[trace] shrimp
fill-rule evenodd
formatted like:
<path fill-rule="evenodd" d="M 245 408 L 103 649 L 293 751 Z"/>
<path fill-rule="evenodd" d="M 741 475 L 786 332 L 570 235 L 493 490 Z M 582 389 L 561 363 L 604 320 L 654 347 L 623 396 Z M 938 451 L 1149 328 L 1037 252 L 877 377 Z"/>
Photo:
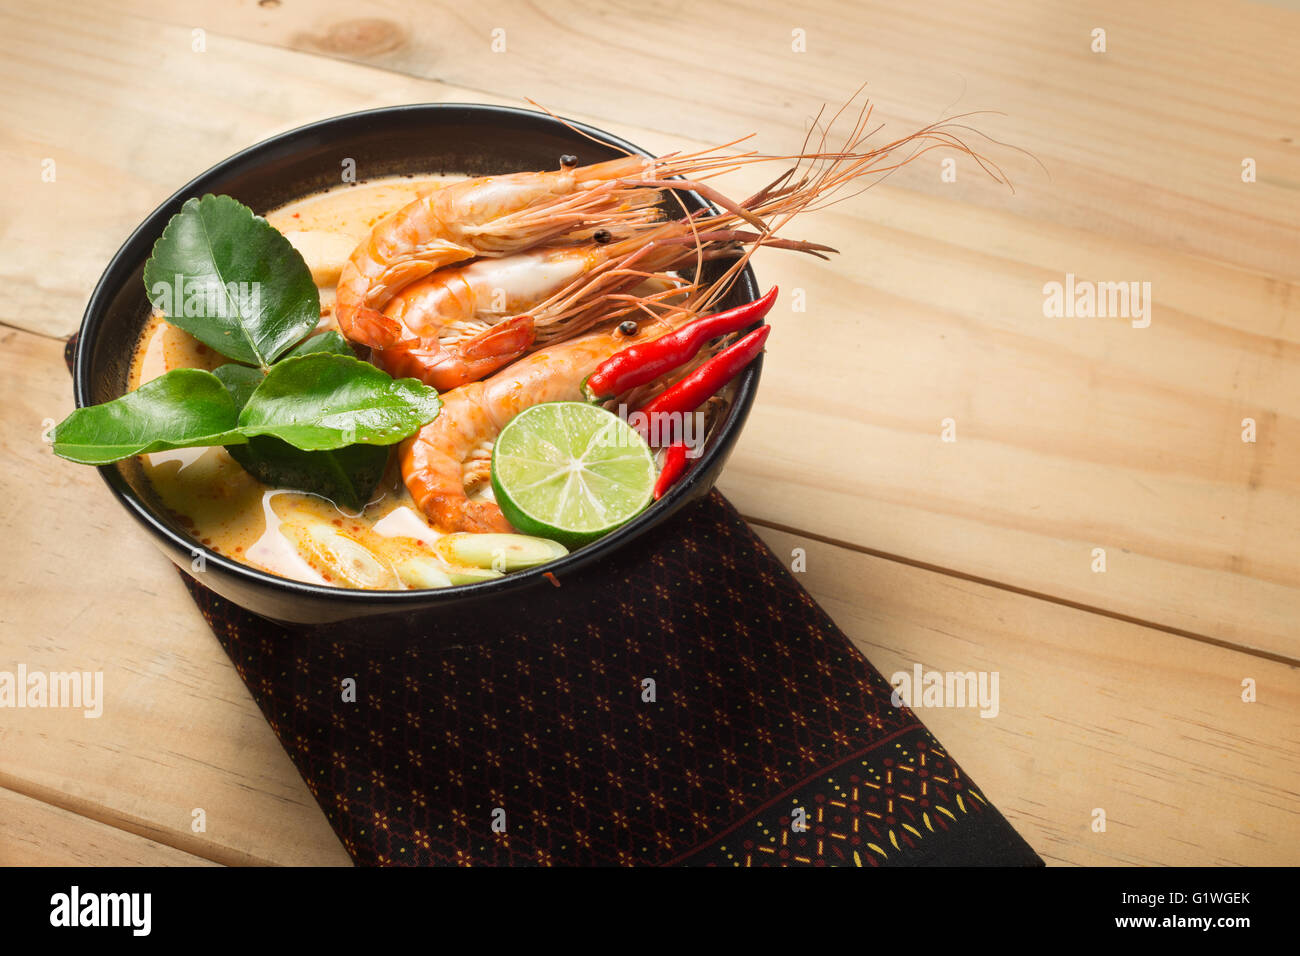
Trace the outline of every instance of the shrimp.
<path fill-rule="evenodd" d="M 660 197 L 655 190 L 611 188 L 624 177 L 640 175 L 643 159 L 631 156 L 583 167 L 564 166 L 559 171 L 518 173 L 477 178 L 455 183 L 413 201 L 378 223 L 343 266 L 336 292 L 335 312 L 341 329 L 350 340 L 375 348 L 386 348 L 399 342 L 400 325 L 380 311 L 400 289 L 440 268 L 477 257 L 499 257 L 527 249 L 596 220 L 610 227 L 658 216 L 653 207 Z M 545 207 L 545 217 L 533 215 L 534 206 Z"/>
<path fill-rule="evenodd" d="M 618 238 L 631 228 L 663 219 L 661 188 L 690 189 L 760 228 L 762 221 L 708 185 L 685 177 L 735 165 L 735 157 L 717 155 L 731 143 L 695 154 L 650 158 L 632 155 L 587 166 L 563 166 L 559 171 L 525 172 L 470 179 L 434 191 L 409 203 L 377 224 L 344 265 L 336 289 L 335 313 L 342 333 L 351 340 L 378 350 L 411 343 L 401 339 L 401 324 L 381 311 L 401 289 L 441 268 L 479 257 L 502 258 L 563 237 L 570 241 L 589 239 L 601 231 Z"/>
<path fill-rule="evenodd" d="M 486 446 L 496 438 L 509 420 L 524 409 L 543 402 L 581 400 L 581 383 L 600 363 L 625 347 L 666 334 L 691 317 L 685 310 L 671 318 L 645 322 L 631 337 L 609 327 L 535 351 L 485 380 L 468 383 L 443 394 L 439 416 L 401 444 L 399 454 L 402 477 L 416 504 L 441 532 L 509 532 L 514 531 L 496 504 L 490 501 L 470 499 L 465 487 L 465 471 L 481 462 Z"/>
<path fill-rule="evenodd" d="M 594 243 L 583 245 L 544 247 L 501 259 L 479 259 L 465 265 L 444 268 L 412 284 L 392 299 L 384 314 L 400 324 L 405 339 L 395 347 L 372 351 L 372 362 L 395 377 L 415 377 L 443 392 L 479 379 L 518 358 L 534 344 L 539 323 L 544 337 L 556 316 L 573 309 L 573 302 L 556 295 L 575 288 L 582 289 L 587 302 L 598 299 L 593 290 L 598 285 L 606 294 L 619 290 L 657 290 L 660 296 L 682 295 L 689 284 L 665 273 L 626 269 L 604 276 L 599 268 L 610 261 L 626 260 L 631 249 Z M 665 260 L 676 264 L 682 257 L 679 250 Z M 593 285 L 593 274 L 604 280 Z"/>
<path fill-rule="evenodd" d="M 416 377 L 442 392 L 483 377 L 522 355 L 535 339 L 534 321 L 527 311 L 591 270 L 599 262 L 598 245 L 536 249 L 500 259 L 478 259 L 468 264 L 442 268 L 405 288 L 393 298 L 383 314 L 400 325 L 402 343 L 372 352 L 373 362 L 395 377 Z"/>
<path fill-rule="evenodd" d="M 683 286 L 674 276 L 716 258 L 735 258 L 742 249 L 764 246 L 797 250 L 824 258 L 830 247 L 809 241 L 778 238 L 775 234 L 801 212 L 827 205 L 831 194 L 866 176 L 882 177 L 933 148 L 945 146 L 967 152 L 1001 182 L 1005 179 L 941 123 L 882 146 L 864 150 L 870 107 L 864 108 L 841 150 L 825 150 L 826 133 L 817 147 L 791 156 L 719 155 L 722 146 L 686 156 L 668 155 L 641 161 L 635 173 L 619 160 L 575 171 L 601 199 L 582 204 L 582 215 L 576 214 L 573 194 L 536 198 L 532 205 L 492 223 L 483 234 L 498 238 L 504 224 L 522 221 L 547 225 L 513 233 L 514 253 L 430 270 L 433 259 L 420 260 L 421 277 L 399 289 L 397 280 L 384 287 L 388 304 L 378 319 L 386 323 L 382 346 L 375 346 L 372 362 L 394 375 L 415 377 L 443 391 L 492 373 L 531 350 L 577 335 L 616 315 L 646 309 L 633 290 L 647 279 Z M 743 202 L 734 202 L 701 180 L 753 162 L 792 161 L 795 165 Z M 719 206 L 668 220 L 650 200 L 668 189 L 694 191 Z M 348 337 L 374 345 L 374 340 L 349 332 L 342 314 L 339 321 Z M 548 229 L 550 238 L 523 248 Z M 908 155 L 895 159 L 894 153 L 911 145 Z M 615 167 L 621 169 L 621 178 L 610 178 Z"/>

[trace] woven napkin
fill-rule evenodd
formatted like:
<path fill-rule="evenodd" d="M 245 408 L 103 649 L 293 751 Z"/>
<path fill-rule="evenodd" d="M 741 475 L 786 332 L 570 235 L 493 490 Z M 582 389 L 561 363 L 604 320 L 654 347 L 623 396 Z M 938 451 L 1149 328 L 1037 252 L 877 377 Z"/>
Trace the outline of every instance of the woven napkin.
<path fill-rule="evenodd" d="M 182 576 L 200 609 L 353 859 L 360 864 L 847 866 L 948 865 L 1042 865 L 1040 860 L 911 710 L 893 706 L 890 687 L 717 491 L 607 561 L 526 598 L 431 614 L 405 624 L 377 621 L 299 629 L 256 617 Z"/>

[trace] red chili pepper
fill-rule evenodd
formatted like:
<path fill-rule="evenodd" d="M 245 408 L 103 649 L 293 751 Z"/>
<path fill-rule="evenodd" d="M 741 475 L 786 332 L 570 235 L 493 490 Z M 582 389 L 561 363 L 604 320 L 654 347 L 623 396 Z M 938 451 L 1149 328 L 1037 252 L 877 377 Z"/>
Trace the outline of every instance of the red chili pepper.
<path fill-rule="evenodd" d="M 762 319 L 772 308 L 779 290 L 774 285 L 765 296 L 738 307 L 696 319 L 681 328 L 654 340 L 626 348 L 607 359 L 583 382 L 582 389 L 589 401 L 602 401 L 651 381 L 689 361 L 705 343 L 722 335 L 737 331 Z"/>
<path fill-rule="evenodd" d="M 640 410 L 642 418 L 634 428 L 648 439 L 651 424 L 660 416 L 677 414 L 682 415 L 692 412 L 736 376 L 760 353 L 771 330 L 771 326 L 764 325 L 743 337 L 738 341 L 706 362 L 679 382 L 652 400 Z"/>
<path fill-rule="evenodd" d="M 663 466 L 654 488 L 653 496 L 655 500 L 659 500 L 662 496 L 687 470 L 687 446 L 685 442 L 676 442 L 666 449 Z"/>

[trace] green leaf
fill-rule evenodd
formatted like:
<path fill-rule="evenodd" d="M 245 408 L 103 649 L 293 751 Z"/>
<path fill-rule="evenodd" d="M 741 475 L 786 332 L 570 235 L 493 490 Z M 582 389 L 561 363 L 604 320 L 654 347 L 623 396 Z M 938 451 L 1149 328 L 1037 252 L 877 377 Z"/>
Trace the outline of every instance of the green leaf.
<path fill-rule="evenodd" d="M 238 430 L 238 408 L 221 380 L 208 371 L 178 368 L 113 401 L 73 411 L 53 432 L 53 450 L 57 455 L 79 463 L 102 465 L 138 454 L 180 448 L 243 443 L 246 439 Z"/>
<path fill-rule="evenodd" d="M 230 394 L 235 404 L 237 413 L 242 409 L 255 390 L 265 378 L 265 374 L 259 369 L 233 363 L 218 367 L 213 373 L 221 382 Z"/>
<path fill-rule="evenodd" d="M 275 488 L 289 488 L 320 495 L 354 511 L 359 511 L 364 507 L 386 469 L 390 450 L 389 446 L 355 444 L 332 450 L 304 451 L 270 435 L 250 438 L 247 444 L 227 446 L 227 450 L 242 467 L 261 482 Z"/>
<path fill-rule="evenodd" d="M 259 370 L 229 363 L 214 373 L 196 369 L 176 369 L 112 402 L 76 410 L 54 429 L 54 452 L 72 461 L 101 465 L 139 454 L 178 448 L 220 445 L 241 446 L 258 436 L 274 436 L 303 451 L 332 451 L 356 444 L 384 448 L 406 437 L 437 416 L 440 404 L 436 391 L 412 379 L 394 380 L 367 362 L 329 352 L 316 352 L 281 361 L 264 376 Z M 362 476 L 346 483 L 360 490 L 381 456 L 352 452 L 337 460 L 313 458 L 332 486 L 341 483 L 340 471 Z M 259 441 L 259 454 L 284 465 L 288 453 Z"/>
<path fill-rule="evenodd" d="M 262 218 L 229 196 L 206 195 L 200 199 L 190 199 L 169 222 L 144 268 L 144 282 L 151 302 L 166 315 L 167 320 L 229 358 L 265 369 L 286 350 L 312 331 L 320 319 L 319 295 L 304 260 L 286 238 Z"/>
<path fill-rule="evenodd" d="M 288 352 L 284 357 L 289 358 L 307 354 L 326 353 L 355 357 L 354 353 L 344 337 L 338 331 L 330 330 L 310 337 Z"/>
<path fill-rule="evenodd" d="M 441 404 L 435 390 L 412 378 L 394 380 L 376 367 L 350 356 L 318 353 L 283 360 L 273 367 L 249 399 L 239 416 L 240 431 L 246 435 L 273 435 L 305 450 L 333 449 L 356 443 L 386 445 L 400 441 L 437 416 Z"/>
<path fill-rule="evenodd" d="M 389 450 L 387 446 L 356 444 L 333 450 L 305 451 L 272 436 L 255 436 L 245 444 L 227 446 L 227 451 L 252 476 L 270 487 L 295 489 L 323 496 L 351 510 L 359 511 L 365 506 L 387 467 Z M 238 409 L 242 409 L 253 392 L 265 377 L 261 370 L 229 363 L 213 372 L 230 391 Z M 303 354 L 324 353 L 353 355 L 350 348 L 338 332 L 330 331 L 310 338 L 289 353 L 287 357 Z"/>
<path fill-rule="evenodd" d="M 252 393 L 265 377 L 265 371 L 245 365 L 231 363 L 219 367 L 214 372 L 230 392 L 238 410 L 242 410 Z M 286 354 L 286 358 L 309 354 L 324 353 L 351 356 L 355 355 L 345 339 L 337 331 L 331 330 L 308 338 Z"/>

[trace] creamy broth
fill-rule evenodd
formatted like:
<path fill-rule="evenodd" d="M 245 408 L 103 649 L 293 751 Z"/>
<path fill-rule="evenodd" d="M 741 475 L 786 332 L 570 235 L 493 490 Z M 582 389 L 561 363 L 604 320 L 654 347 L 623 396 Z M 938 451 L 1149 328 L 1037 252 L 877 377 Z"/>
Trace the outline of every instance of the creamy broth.
<path fill-rule="evenodd" d="M 139 456 L 145 477 L 175 521 L 206 547 L 241 562 L 295 580 L 346 587 L 402 589 L 422 573 L 411 564 L 438 554 L 440 533 L 430 527 L 406 493 L 394 455 L 369 504 L 358 514 L 347 512 L 326 499 L 289 490 L 269 488 L 244 471 L 223 448 L 195 448 Z M 337 327 L 332 316 L 334 289 L 342 264 L 375 224 L 412 200 L 461 177 L 431 176 L 383 179 L 326 190 L 269 212 L 265 218 L 285 235 L 303 255 L 321 292 L 322 317 L 318 332 Z M 155 314 L 147 324 L 134 355 L 129 386 L 133 389 L 172 369 L 187 367 L 211 370 L 229 361 Z M 490 496 L 490 487 L 477 491 L 479 497 Z"/>

